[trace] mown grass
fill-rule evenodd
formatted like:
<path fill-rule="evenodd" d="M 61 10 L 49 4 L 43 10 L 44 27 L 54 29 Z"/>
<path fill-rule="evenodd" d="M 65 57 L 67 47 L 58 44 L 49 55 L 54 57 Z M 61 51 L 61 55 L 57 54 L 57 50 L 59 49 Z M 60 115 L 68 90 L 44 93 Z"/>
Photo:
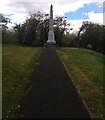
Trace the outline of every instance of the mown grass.
<path fill-rule="evenodd" d="M 25 47 L 14 45 L 3 45 L 2 51 L 3 57 L 2 79 L 2 83 L 3 97 L 3 118 L 8 118 L 12 117 L 13 114 L 15 109 L 20 106 L 18 105 L 19 101 L 24 94 L 24 89 L 28 81 L 29 77 L 31 74 L 34 64 L 36 64 L 37 60 L 41 50 L 40 48 Z"/>
<path fill-rule="evenodd" d="M 105 65 L 105 56 L 101 54 L 88 50 L 84 49 L 78 49 L 62 48 L 57 50 L 58 53 L 61 58 L 61 59 L 67 68 L 68 72 L 69 72 L 71 77 L 74 81 L 75 84 L 77 88 L 80 92 L 80 96 L 82 97 L 86 104 L 90 113 L 93 118 L 102 118 L 103 116 L 103 65 Z"/>

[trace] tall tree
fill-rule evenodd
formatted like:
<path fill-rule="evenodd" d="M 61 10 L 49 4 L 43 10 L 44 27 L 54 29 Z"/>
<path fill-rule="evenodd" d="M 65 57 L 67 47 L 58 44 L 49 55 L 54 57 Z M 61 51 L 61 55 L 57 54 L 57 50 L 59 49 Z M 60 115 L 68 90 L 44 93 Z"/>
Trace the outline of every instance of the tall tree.
<path fill-rule="evenodd" d="M 0 14 L 0 28 L 2 31 L 2 43 L 7 43 L 9 40 L 9 34 L 10 36 L 9 32 L 10 32 L 8 29 L 7 24 L 10 23 L 10 19 L 6 17 L 2 14 Z"/>
<path fill-rule="evenodd" d="M 67 30 L 67 27 L 71 25 L 67 23 L 66 17 L 56 17 L 56 19 L 54 21 L 55 30 L 54 28 L 55 34 L 55 39 L 57 43 L 61 46 L 62 46 L 62 38 L 65 30 Z"/>
<path fill-rule="evenodd" d="M 78 31 L 78 35 L 79 39 L 78 38 L 79 42 L 79 44 L 82 48 L 83 47 L 87 48 L 89 44 L 90 46 L 91 44 L 91 49 L 102 52 L 104 52 L 104 47 L 103 47 L 105 43 L 104 44 L 105 39 L 104 32 L 105 34 L 105 29 L 103 25 L 101 25 L 89 22 L 85 21 L 87 22 L 83 22 L 82 28 L 81 26 L 79 33 Z"/>

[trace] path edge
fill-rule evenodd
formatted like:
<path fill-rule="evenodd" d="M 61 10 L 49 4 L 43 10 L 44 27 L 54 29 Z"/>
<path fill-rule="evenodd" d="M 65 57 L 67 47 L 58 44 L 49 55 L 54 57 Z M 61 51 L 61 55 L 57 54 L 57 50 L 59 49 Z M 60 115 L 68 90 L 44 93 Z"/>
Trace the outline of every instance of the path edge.
<path fill-rule="evenodd" d="M 82 98 L 80 94 L 80 90 L 77 88 L 75 83 L 68 69 L 62 60 L 57 52 L 57 48 L 56 51 L 56 52 L 59 58 L 65 69 L 69 76 L 70 77 L 75 89 L 76 89 L 77 92 L 84 105 L 87 110 L 88 114 L 89 114 L 90 118 L 94 118 L 92 115 L 92 114 L 89 109 L 87 105 L 86 104 L 86 103 L 83 98 Z"/>

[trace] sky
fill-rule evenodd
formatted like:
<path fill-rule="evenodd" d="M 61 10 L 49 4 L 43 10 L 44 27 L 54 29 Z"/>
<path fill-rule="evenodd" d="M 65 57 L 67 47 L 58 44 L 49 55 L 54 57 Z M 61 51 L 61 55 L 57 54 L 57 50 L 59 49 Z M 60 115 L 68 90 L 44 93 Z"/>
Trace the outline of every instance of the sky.
<path fill-rule="evenodd" d="M 103 24 L 103 12 L 105 12 L 103 5 L 104 0 L 2 0 L 4 1 L 0 2 L 0 13 L 2 14 L 6 17 L 10 18 L 11 22 L 11 23 L 7 24 L 9 25 L 7 26 L 11 28 L 15 23 L 19 24 L 20 23 L 22 24 L 26 19 L 29 13 L 29 12 L 34 13 L 36 13 L 38 11 L 44 12 L 49 14 L 50 10 L 50 6 L 52 3 L 53 7 L 53 11 L 54 17 L 59 16 L 63 16 L 67 17 L 67 22 L 70 23 L 70 27 L 74 29 L 70 32 L 74 32 L 78 31 L 81 26 L 83 21 L 89 21 L 100 24 Z"/>

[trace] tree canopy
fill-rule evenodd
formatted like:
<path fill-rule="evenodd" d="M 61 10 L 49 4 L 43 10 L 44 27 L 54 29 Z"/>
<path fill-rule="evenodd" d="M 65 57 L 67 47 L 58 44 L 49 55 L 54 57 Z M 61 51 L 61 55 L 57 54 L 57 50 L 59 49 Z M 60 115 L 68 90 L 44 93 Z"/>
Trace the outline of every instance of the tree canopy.
<path fill-rule="evenodd" d="M 105 54 L 105 26 L 101 25 L 86 21 L 84 22 L 83 23 L 78 32 L 77 36 L 74 35 L 76 34 L 71 34 L 68 32 L 67 32 L 70 25 L 69 23 L 68 25 L 66 18 L 62 16 L 58 17 L 57 16 L 54 20 L 54 27 L 55 39 L 58 45 L 61 46 L 79 47 L 91 49 Z M 28 18 L 27 18 L 23 24 L 16 24 L 11 32 L 11 30 L 8 30 L 7 23 L 11 22 L 10 21 L 9 19 L 0 14 L 1 22 L 2 23 L 3 43 L 14 43 L 23 45 L 38 46 L 44 46 L 44 45 L 48 38 L 49 24 L 49 14 L 43 13 L 42 13 L 39 11 L 34 14 L 32 14 L 30 13 Z"/>
<path fill-rule="evenodd" d="M 83 22 L 83 23 L 79 31 L 77 37 L 71 42 L 73 43 L 74 41 L 74 44 L 72 45 L 80 47 L 87 48 L 100 52 L 105 53 L 105 26 L 97 24 L 90 22 L 87 21 Z"/>

